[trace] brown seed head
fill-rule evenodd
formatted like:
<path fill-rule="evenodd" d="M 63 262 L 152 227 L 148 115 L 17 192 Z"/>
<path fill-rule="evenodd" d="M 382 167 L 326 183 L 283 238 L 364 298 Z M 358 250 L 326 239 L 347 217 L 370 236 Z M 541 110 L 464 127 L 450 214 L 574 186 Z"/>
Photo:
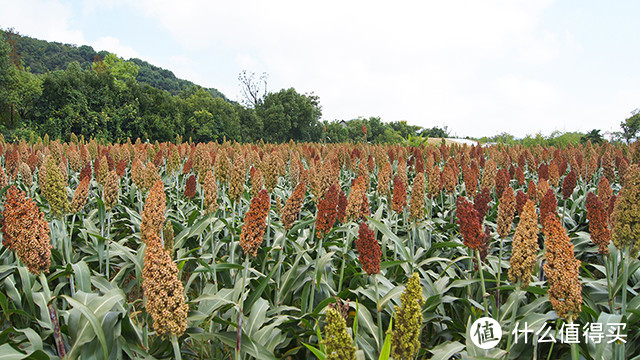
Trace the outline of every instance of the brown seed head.
<path fill-rule="evenodd" d="M 460 228 L 460 232 L 463 236 L 463 244 L 474 250 L 480 249 L 483 244 L 484 237 L 481 226 L 481 221 L 478 213 L 473 206 L 473 204 L 463 197 L 459 197 L 456 202 L 456 209 L 457 223 Z"/>
<path fill-rule="evenodd" d="M 207 171 L 205 176 L 205 180 L 202 186 L 204 193 L 204 205 L 206 209 L 207 213 L 212 213 L 216 211 L 218 207 L 217 199 L 218 193 L 217 195 L 218 190 L 214 175 L 212 170 Z"/>
<path fill-rule="evenodd" d="M 415 176 L 412 189 L 409 209 L 411 218 L 416 221 L 420 221 L 424 216 L 424 203 L 425 199 L 426 183 L 424 173 L 420 172 Z"/>
<path fill-rule="evenodd" d="M 249 210 L 245 215 L 244 223 L 239 242 L 245 254 L 246 255 L 257 256 L 257 251 L 263 241 L 264 234 L 266 226 L 266 220 L 270 205 L 270 200 L 266 189 L 262 189 L 258 194 L 258 196 L 252 198 Z"/>
<path fill-rule="evenodd" d="M 165 221 L 166 203 L 166 196 L 164 190 L 164 183 L 159 179 L 149 191 L 142 214 L 142 221 L 140 226 L 143 242 L 152 234 L 160 236 L 163 225 Z"/>
<path fill-rule="evenodd" d="M 395 213 L 400 214 L 404 211 L 404 208 L 407 204 L 407 193 L 405 183 L 399 175 L 395 175 L 393 181 L 393 189 L 392 208 Z"/>
<path fill-rule="evenodd" d="M 579 277 L 579 269 L 582 263 L 575 258 L 573 245 L 568 237 L 557 216 L 550 214 L 545 221 L 545 226 L 543 230 L 545 235 L 545 243 L 546 251 L 545 255 L 546 261 L 543 266 L 546 277 L 547 275 L 549 285 L 548 294 L 551 303 L 558 316 L 563 318 L 569 321 L 577 319 L 581 312 L 582 296 L 581 297 L 582 286 Z"/>
<path fill-rule="evenodd" d="M 303 204 L 306 191 L 306 183 L 299 183 L 294 190 L 290 197 L 288 198 L 282 211 L 282 221 L 285 226 L 285 230 L 289 230 L 292 226 L 296 219 L 297 219 Z"/>
<path fill-rule="evenodd" d="M 532 272 L 537 258 L 538 246 L 538 220 L 533 201 L 527 200 L 521 212 L 520 220 L 514 234 L 512 254 L 510 261 L 509 280 L 516 285 L 519 281 L 521 287 L 527 287 L 531 279 Z"/>
<path fill-rule="evenodd" d="M 317 209 L 316 232 L 318 237 L 322 237 L 329 232 L 335 223 L 337 215 L 338 195 L 337 185 L 333 184 L 329 188 L 322 199 L 318 203 Z"/>
<path fill-rule="evenodd" d="M 75 191 L 72 199 L 70 208 L 72 213 L 76 213 L 80 212 L 86 203 L 88 195 L 90 184 L 90 177 L 84 177 L 80 182 L 77 187 Z"/>
<path fill-rule="evenodd" d="M 116 205 L 119 196 L 120 190 L 119 178 L 115 170 L 111 170 L 106 177 L 104 182 L 103 191 L 103 199 L 106 209 L 109 210 Z"/>
<path fill-rule="evenodd" d="M 164 336 L 172 334 L 179 336 L 186 331 L 188 307 L 185 301 L 184 288 L 178 277 L 178 268 L 172 260 L 169 252 L 162 247 L 161 240 L 157 234 L 151 233 L 147 239 L 144 259 L 143 280 L 143 289 L 145 297 L 145 309 L 151 315 L 153 322 L 153 327 L 157 335 Z"/>
<path fill-rule="evenodd" d="M 30 198 L 26 197 L 24 193 L 15 186 L 11 186 L 7 191 L 7 195 L 2 214 L 2 226 L 1 230 L 4 238 L 3 245 L 15 252 L 18 257 L 28 268 L 30 272 L 37 275 L 43 272 L 48 272 L 51 262 L 51 247 L 49 233 L 49 225 L 44 219 L 44 215 L 39 209 L 35 202 Z"/>
<path fill-rule="evenodd" d="M 498 234 L 502 238 L 504 238 L 510 233 L 516 208 L 516 199 L 513 193 L 513 190 L 509 186 L 504 190 L 498 206 L 497 229 Z"/>
<path fill-rule="evenodd" d="M 628 169 L 623 188 L 620 191 L 615 202 L 613 217 L 613 242 L 618 249 L 629 248 L 633 257 L 636 257 L 640 248 L 640 168 L 634 164 Z"/>
<path fill-rule="evenodd" d="M 562 183 L 562 187 L 561 191 L 563 196 L 564 201 L 565 200 L 567 199 L 572 195 L 577 183 L 577 176 L 575 171 L 571 170 L 565 177 Z"/>
<path fill-rule="evenodd" d="M 611 232 L 608 225 L 608 215 L 604 205 L 597 195 L 592 192 L 589 192 L 586 202 L 587 216 L 589 223 L 589 228 L 592 241 L 598 246 L 599 252 L 601 254 L 609 254 L 608 245 L 611 239 Z"/>
<path fill-rule="evenodd" d="M 358 254 L 360 263 L 361 262 L 363 270 L 369 275 L 380 273 L 381 257 L 381 249 L 375 235 L 374 231 L 370 229 L 365 221 L 360 224 L 358 237 L 355 241 Z"/>

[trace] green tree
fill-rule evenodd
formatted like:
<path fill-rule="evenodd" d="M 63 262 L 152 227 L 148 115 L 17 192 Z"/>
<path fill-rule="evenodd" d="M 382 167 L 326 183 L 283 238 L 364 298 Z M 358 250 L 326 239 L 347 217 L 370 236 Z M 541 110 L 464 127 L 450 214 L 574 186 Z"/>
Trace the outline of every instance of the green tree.
<path fill-rule="evenodd" d="M 624 120 L 620 125 L 622 129 L 621 136 L 628 144 L 633 140 L 637 139 L 638 133 L 640 130 L 640 109 L 637 109 L 632 112 L 632 116 Z"/>
<path fill-rule="evenodd" d="M 278 93 L 269 93 L 260 104 L 256 107 L 256 114 L 263 120 L 263 137 L 265 141 L 276 142 L 285 142 L 290 140 L 299 141 L 320 141 L 322 131 L 319 121 L 321 113 L 318 97 L 314 95 L 303 95 L 296 92 L 294 88 L 280 90 Z"/>
<path fill-rule="evenodd" d="M 594 129 L 589 132 L 583 136 L 581 137 L 580 142 L 582 143 L 586 143 L 587 141 L 591 141 L 591 143 L 598 144 L 604 143 L 604 139 L 601 133 L 599 132 L 602 131 L 598 129 Z"/>

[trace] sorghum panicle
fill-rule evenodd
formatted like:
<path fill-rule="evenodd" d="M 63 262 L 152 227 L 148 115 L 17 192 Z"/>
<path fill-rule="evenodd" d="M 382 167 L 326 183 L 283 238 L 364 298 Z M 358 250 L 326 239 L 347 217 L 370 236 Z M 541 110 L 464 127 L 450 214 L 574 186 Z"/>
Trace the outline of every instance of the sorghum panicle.
<path fill-rule="evenodd" d="M 104 182 L 103 191 L 103 199 L 106 209 L 109 210 L 117 203 L 120 192 L 119 178 L 115 170 L 111 170 L 106 177 Z"/>
<path fill-rule="evenodd" d="M 218 207 L 217 198 L 217 194 L 218 190 L 214 175 L 212 170 L 208 170 L 206 173 L 204 182 L 202 186 L 204 193 L 204 205 L 207 213 L 212 213 L 216 211 Z"/>
<path fill-rule="evenodd" d="M 143 287 L 146 311 L 151 315 L 153 322 L 153 328 L 157 335 L 164 336 L 172 334 L 179 336 L 186 331 L 188 307 L 185 301 L 184 287 L 178 277 L 178 268 L 172 260 L 169 252 L 162 247 L 161 240 L 157 234 L 151 233 L 147 238 L 144 260 L 143 279 Z"/>
<path fill-rule="evenodd" d="M 392 208 L 397 214 L 401 214 L 404 210 L 407 203 L 407 193 L 405 184 L 400 175 L 395 175 L 393 182 L 393 191 L 392 204 Z"/>
<path fill-rule="evenodd" d="M 498 206 L 497 229 L 498 234 L 502 238 L 504 238 L 510 233 L 516 208 L 516 199 L 511 188 L 512 187 L 507 186 L 503 193 Z"/>
<path fill-rule="evenodd" d="M 606 177 L 602 176 L 600 179 L 598 186 L 598 193 L 597 193 L 599 198 L 603 203 L 608 205 L 611 198 L 613 194 L 611 186 L 609 182 Z"/>
<path fill-rule="evenodd" d="M 456 209 L 457 223 L 460 228 L 460 232 L 463 236 L 463 244 L 474 250 L 480 249 L 483 244 L 483 239 L 484 237 L 481 226 L 481 221 L 478 213 L 473 206 L 473 204 L 463 197 L 459 197 L 456 202 Z"/>
<path fill-rule="evenodd" d="M 518 213 L 518 214 L 522 214 L 523 209 L 525 204 L 528 200 L 530 200 L 526 193 L 522 190 L 518 190 L 516 194 L 516 209 Z"/>
<path fill-rule="evenodd" d="M 566 200 L 572 195 L 577 183 L 577 176 L 575 171 L 571 170 L 565 177 L 564 180 L 563 178 L 561 193 L 562 191 L 563 199 Z"/>
<path fill-rule="evenodd" d="M 534 265 L 537 259 L 538 245 L 538 219 L 533 201 L 527 200 L 520 214 L 520 220 L 516 228 L 512 245 L 512 255 L 510 261 L 510 267 L 508 275 L 511 282 L 515 284 L 519 281 L 522 288 L 527 287 L 530 281 Z"/>
<path fill-rule="evenodd" d="M 546 226 L 546 220 L 548 219 L 548 215 L 551 215 L 557 217 L 557 202 L 556 198 L 555 193 L 550 187 L 544 196 L 541 201 L 540 206 L 540 215 L 541 225 Z"/>
<path fill-rule="evenodd" d="M 414 359 L 420 347 L 420 335 L 423 322 L 422 309 L 425 300 L 423 296 L 418 274 L 414 273 L 409 279 L 406 287 L 401 296 L 401 306 L 395 306 L 395 313 L 393 327 L 391 334 L 391 351 L 393 359 L 403 360 L 404 359 Z"/>
<path fill-rule="evenodd" d="M 317 209 L 316 232 L 317 236 L 321 237 L 330 231 L 335 223 L 337 215 L 338 195 L 338 191 L 337 186 L 334 184 L 329 187 L 322 199 L 318 203 Z"/>
<path fill-rule="evenodd" d="M 384 196 L 388 195 L 389 191 L 389 186 L 391 178 L 392 172 L 391 162 L 385 162 L 385 163 L 378 173 L 378 181 L 377 188 L 378 196 Z"/>
<path fill-rule="evenodd" d="M 375 235 L 374 231 L 370 229 L 366 222 L 363 221 L 360 225 L 358 238 L 355 241 L 356 246 L 358 253 L 359 259 L 362 265 L 363 270 L 369 275 L 380 273 L 381 255 L 381 249 Z"/>
<path fill-rule="evenodd" d="M 30 272 L 37 275 L 43 272 L 48 272 L 51 264 L 51 247 L 49 233 L 49 225 L 44 219 L 44 214 L 32 199 L 25 196 L 25 193 L 20 190 L 13 184 L 7 191 L 6 195 L 6 199 L 2 213 L 2 225 L 1 230 L 4 236 L 3 245 L 15 252 L 18 257 L 28 268 Z"/>
<path fill-rule="evenodd" d="M 61 170 L 57 163 L 53 157 L 48 157 L 46 176 L 44 183 L 44 194 L 51 207 L 52 213 L 58 218 L 69 211 L 69 201 L 66 188 L 67 185 Z"/>
<path fill-rule="evenodd" d="M 548 295 L 553 308 L 559 316 L 569 321 L 577 319 L 581 311 L 582 298 L 581 294 L 582 290 L 582 286 L 579 277 L 579 269 L 581 265 L 581 261 L 575 258 L 573 245 L 570 240 L 558 217 L 553 214 L 548 214 L 546 219 L 544 228 L 546 253 L 545 254 L 546 261 L 543 266 L 545 274 L 548 279 Z"/>
<path fill-rule="evenodd" d="M 152 234 L 159 236 L 165 221 L 166 203 L 166 196 L 164 190 L 164 184 L 160 179 L 152 187 L 146 199 L 144 209 L 142 213 L 142 219 L 140 227 L 143 241 Z"/>
<path fill-rule="evenodd" d="M 262 189 L 258 194 L 258 196 L 252 198 L 250 207 L 245 216 L 239 243 L 246 255 L 257 256 L 257 251 L 263 241 L 266 225 L 266 220 L 270 205 L 270 200 L 266 189 Z"/>
<path fill-rule="evenodd" d="M 420 172 L 415 176 L 411 193 L 410 204 L 409 209 L 411 218 L 417 221 L 421 221 L 424 216 L 424 203 L 425 199 L 426 183 L 424 173 Z"/>
<path fill-rule="evenodd" d="M 351 189 L 348 199 L 347 206 L 345 212 L 345 218 L 348 220 L 354 220 L 360 217 L 361 212 L 362 208 L 362 203 L 366 196 L 366 186 L 365 179 L 359 177 L 354 180 Z"/>
<path fill-rule="evenodd" d="M 90 177 L 84 177 L 80 182 L 74 192 L 70 208 L 72 213 L 76 213 L 80 212 L 86 203 L 89 191 L 90 185 Z"/>
<path fill-rule="evenodd" d="M 326 313 L 326 319 L 327 323 L 324 328 L 324 338 L 322 342 L 326 350 L 326 360 L 356 360 L 356 347 L 354 346 L 352 337 L 347 331 L 346 323 L 339 311 L 334 308 L 327 308 Z"/>
<path fill-rule="evenodd" d="M 282 211 L 282 221 L 285 226 L 285 230 L 290 229 L 295 221 L 298 217 L 303 204 L 306 191 L 306 183 L 299 183 L 295 188 L 290 197 L 286 200 L 285 205 Z"/>
<path fill-rule="evenodd" d="M 608 245 L 611 239 L 611 232 L 608 225 L 608 215 L 603 203 L 593 192 L 588 192 L 586 203 L 587 214 L 587 218 L 589 222 L 589 228 L 592 241 L 598 246 L 599 252 L 601 254 L 609 254 Z"/>
<path fill-rule="evenodd" d="M 613 225 L 612 238 L 613 242 L 618 249 L 630 248 L 632 257 L 637 256 L 640 246 L 640 168 L 634 164 L 628 169 L 624 184 L 617 197 L 614 208 L 613 215 Z"/>
<path fill-rule="evenodd" d="M 488 187 L 483 187 L 479 193 L 474 197 L 473 205 L 478 215 L 481 225 L 489 208 L 488 204 L 491 200 L 491 191 Z"/>
<path fill-rule="evenodd" d="M 186 197 L 192 199 L 196 196 L 197 182 L 196 177 L 193 173 L 187 180 L 184 193 Z"/>

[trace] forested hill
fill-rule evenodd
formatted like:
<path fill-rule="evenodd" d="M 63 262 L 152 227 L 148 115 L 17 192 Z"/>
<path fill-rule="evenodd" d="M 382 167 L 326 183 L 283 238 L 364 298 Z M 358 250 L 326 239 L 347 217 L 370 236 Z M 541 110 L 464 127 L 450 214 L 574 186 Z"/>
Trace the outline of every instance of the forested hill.
<path fill-rule="evenodd" d="M 20 59 L 25 67 L 29 68 L 33 74 L 42 74 L 59 70 L 65 70 L 71 62 L 77 61 L 83 70 L 90 69 L 97 55 L 103 60 L 109 52 L 105 51 L 96 52 L 91 46 L 85 45 L 78 46 L 73 44 L 65 44 L 57 42 L 50 42 L 0 30 L 2 37 L 16 49 L 16 54 Z M 173 95 L 177 95 L 182 91 L 194 86 L 194 82 L 178 78 L 171 71 L 153 65 L 143 60 L 132 58 L 127 61 L 135 63 L 138 67 L 137 81 L 148 84 L 158 89 L 167 91 Z M 214 88 L 203 88 L 214 97 L 218 97 L 228 100 L 225 95 Z"/>
<path fill-rule="evenodd" d="M 172 72 L 152 65 L 139 59 L 124 60 L 109 52 L 98 52 L 88 46 L 78 46 L 38 40 L 7 31 L 0 33 L 0 132 L 7 140 L 24 139 L 35 140 L 46 135 L 53 139 L 70 140 L 72 135 L 97 138 L 109 142 L 119 142 L 139 138 L 145 141 L 172 141 L 181 139 L 202 142 L 231 140 L 241 142 L 253 142 L 261 140 L 274 143 L 293 141 L 306 142 L 343 142 L 347 141 L 394 142 L 437 136 L 446 138 L 446 132 L 438 128 L 426 129 L 400 121 L 385 123 L 379 117 L 361 118 L 343 121 L 338 119 L 321 121 L 322 111 L 318 96 L 311 94 L 301 94 L 292 88 L 267 93 L 266 86 L 254 87 L 255 74 L 243 72 L 239 82 L 253 92 L 251 101 L 231 102 L 215 89 L 206 89 L 187 81 L 176 78 Z"/>

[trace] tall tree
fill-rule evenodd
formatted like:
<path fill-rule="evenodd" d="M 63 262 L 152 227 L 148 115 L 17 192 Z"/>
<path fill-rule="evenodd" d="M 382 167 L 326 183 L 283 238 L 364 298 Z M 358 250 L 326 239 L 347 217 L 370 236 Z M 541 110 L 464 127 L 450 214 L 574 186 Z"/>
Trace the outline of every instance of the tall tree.
<path fill-rule="evenodd" d="M 238 77 L 243 98 L 240 100 L 244 105 L 251 108 L 257 107 L 267 94 L 267 80 L 268 76 L 266 72 L 263 72 L 256 80 L 256 73 L 243 70 Z"/>
<path fill-rule="evenodd" d="M 624 120 L 621 124 L 622 131 L 621 135 L 624 140 L 629 143 L 633 140 L 637 139 L 638 133 L 640 130 L 640 109 L 637 109 L 631 112 L 632 116 Z"/>
<path fill-rule="evenodd" d="M 594 129 L 589 132 L 583 136 L 581 138 L 580 142 L 582 143 L 586 143 L 587 141 L 591 141 L 591 143 L 598 144 L 603 143 L 604 139 L 599 129 Z"/>
<path fill-rule="evenodd" d="M 319 120 L 321 113 L 321 108 L 319 104 L 319 98 L 313 94 L 307 95 L 297 93 L 293 87 L 288 89 L 283 89 L 276 93 L 270 93 L 260 102 L 256 108 L 257 115 L 262 119 L 264 128 L 264 140 L 272 142 L 284 142 L 289 140 L 302 141 L 320 141 L 322 129 Z"/>

